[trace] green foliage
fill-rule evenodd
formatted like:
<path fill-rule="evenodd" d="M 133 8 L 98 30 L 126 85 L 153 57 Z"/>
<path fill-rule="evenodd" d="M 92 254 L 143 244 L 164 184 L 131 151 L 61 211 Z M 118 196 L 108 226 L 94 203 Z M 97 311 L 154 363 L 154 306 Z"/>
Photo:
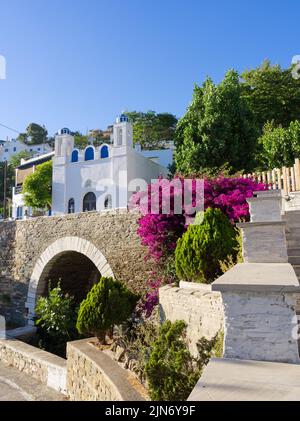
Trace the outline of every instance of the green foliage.
<path fill-rule="evenodd" d="M 226 74 L 224 79 L 219 85 L 215 85 L 212 80 L 208 78 L 201 87 L 195 85 L 192 102 L 185 114 L 179 121 L 176 130 L 176 147 L 175 159 L 177 171 L 185 175 L 205 171 L 210 168 L 219 168 L 226 165 L 234 172 L 241 170 L 251 170 L 253 163 L 258 133 L 253 113 L 242 96 L 242 89 L 237 71 L 229 70 Z"/>
<path fill-rule="evenodd" d="M 153 320 L 153 316 L 150 320 L 136 319 L 130 319 L 114 330 L 117 335 L 112 350 L 115 351 L 119 345 L 120 346 L 125 349 L 126 358 L 124 357 L 124 361 L 134 361 L 130 368 L 138 377 L 142 384 L 146 384 L 146 375 L 145 370 L 146 364 L 149 358 L 151 347 L 153 343 L 158 337 L 159 324 L 159 320 Z M 157 319 L 159 319 L 159 315 L 157 314 Z"/>
<path fill-rule="evenodd" d="M 24 195 L 24 199 L 25 205 L 35 208 L 51 208 L 52 196 L 52 161 L 48 161 L 42 164 L 41 164 L 36 167 L 35 172 L 27 176 L 24 181 L 22 192 Z"/>
<path fill-rule="evenodd" d="M 173 115 L 169 113 L 157 113 L 153 111 L 149 111 L 145 113 L 141 112 L 133 111 L 125 113 L 132 122 L 133 124 L 133 142 L 141 144 L 142 148 L 153 149 L 161 147 L 165 141 L 173 140 L 175 131 L 175 127 L 178 119 Z"/>
<path fill-rule="evenodd" d="M 105 342 L 105 335 L 115 324 L 119 324 L 125 321 L 131 314 L 134 308 L 138 298 L 137 296 L 128 290 L 124 284 L 111 278 L 102 277 L 99 283 L 94 286 L 80 305 L 76 327 L 80 333 L 87 334 L 92 334 L 98 338 L 101 343 Z"/>
<path fill-rule="evenodd" d="M 59 282 L 55 288 L 51 289 L 51 285 L 49 285 L 48 293 L 48 297 L 41 297 L 37 300 L 36 309 L 35 307 L 36 316 L 35 323 L 38 328 L 38 335 L 40 347 L 44 348 L 48 351 L 64 355 L 66 342 L 77 338 L 78 336 L 76 329 L 76 319 L 77 315 L 75 307 L 74 299 L 63 293 Z"/>
<path fill-rule="evenodd" d="M 237 242 L 235 229 L 226 216 L 218 209 L 209 208 L 205 211 L 203 220 L 201 224 L 196 225 L 190 224 L 185 234 L 178 240 L 175 255 L 177 276 L 182 279 L 189 281 L 196 281 L 204 283 L 210 283 L 222 274 L 220 262 L 226 260 L 228 256 L 234 255 Z"/>
<path fill-rule="evenodd" d="M 22 158 L 24 159 L 28 159 L 33 155 L 29 152 L 25 151 L 22 151 L 18 153 L 14 155 L 13 155 L 8 163 L 7 172 L 7 188 L 6 193 L 8 198 L 12 197 L 12 189 L 15 184 L 15 170 L 20 164 Z M 0 162 L 0 204 L 3 204 L 4 194 L 4 183 L 3 185 L 4 179 L 4 167 L 5 163 L 4 162 Z M 4 212 L 0 210 L 0 216 Z"/>
<path fill-rule="evenodd" d="M 48 133 L 45 127 L 35 123 L 30 123 L 26 129 L 26 133 L 22 133 L 18 136 L 18 140 L 28 144 L 39 144 L 47 142 L 47 137 Z"/>
<path fill-rule="evenodd" d="M 221 358 L 223 357 L 224 349 L 224 333 L 223 331 L 219 331 L 215 337 L 214 339 L 214 343 L 213 348 L 211 354 L 212 357 L 217 358 Z"/>
<path fill-rule="evenodd" d="M 87 135 L 82 135 L 80 132 L 76 131 L 78 132 L 73 132 L 72 134 L 74 137 L 74 147 L 75 147 L 79 149 L 84 149 L 89 143 L 89 139 Z"/>
<path fill-rule="evenodd" d="M 244 261 L 243 255 L 242 252 L 242 237 L 240 229 L 236 229 L 237 233 L 236 237 L 237 243 L 236 247 L 233 248 L 233 254 L 229 255 L 225 260 L 221 261 L 219 261 L 221 271 L 224 273 L 231 269 L 232 268 L 238 263 L 243 263 Z"/>
<path fill-rule="evenodd" d="M 21 161 L 22 159 L 27 160 L 33 157 L 33 153 L 30 152 L 25 150 L 26 151 L 20 151 L 20 152 L 13 155 L 12 156 L 10 159 L 9 164 L 12 168 L 14 171 L 21 163 Z"/>
<path fill-rule="evenodd" d="M 95 130 L 90 131 L 89 135 L 84 135 L 78 131 L 73 132 L 72 134 L 74 137 L 74 146 L 79 149 L 83 149 L 92 143 L 94 145 L 93 146 L 97 147 L 104 143 L 110 143 L 110 136 L 107 130 L 106 132 L 105 132 L 99 129 L 95 129 Z"/>
<path fill-rule="evenodd" d="M 48 297 L 39 297 L 35 308 L 36 316 L 35 324 L 42 329 L 46 331 L 49 335 L 54 336 L 61 335 L 71 337 L 71 333 L 74 329 L 75 325 L 74 312 L 74 302 L 73 298 L 63 294 L 60 284 L 59 282 L 55 288 L 51 289 L 51 285 L 49 285 L 48 293 Z"/>
<path fill-rule="evenodd" d="M 242 81 L 243 96 L 252 110 L 255 116 L 258 125 L 261 130 L 266 122 L 274 122 L 275 125 L 281 125 L 286 128 L 292 120 L 300 120 L 300 80 L 292 78 L 292 68 L 283 69 L 278 65 L 272 65 L 267 59 L 258 68 L 249 70 L 242 73 L 243 83 Z"/>
<path fill-rule="evenodd" d="M 288 127 L 285 128 L 281 126 L 275 127 L 273 123 L 267 123 L 264 127 L 263 133 L 259 140 L 259 141 L 262 146 L 262 165 L 266 168 L 270 169 L 275 168 L 279 168 L 283 166 L 292 167 L 296 158 L 300 157 L 300 121 L 295 121 L 290 123 Z"/>
<path fill-rule="evenodd" d="M 184 321 L 180 320 L 172 323 L 168 320 L 163 323 L 160 329 L 158 337 L 152 345 L 149 357 L 145 368 L 149 386 L 150 396 L 153 401 L 177 401 L 186 400 L 200 377 L 204 365 L 208 363 L 211 351 L 216 340 L 208 341 L 202 338 L 198 345 L 199 353 L 199 357 L 195 358 L 191 355 L 187 347 L 185 335 L 185 330 L 186 326 Z"/>

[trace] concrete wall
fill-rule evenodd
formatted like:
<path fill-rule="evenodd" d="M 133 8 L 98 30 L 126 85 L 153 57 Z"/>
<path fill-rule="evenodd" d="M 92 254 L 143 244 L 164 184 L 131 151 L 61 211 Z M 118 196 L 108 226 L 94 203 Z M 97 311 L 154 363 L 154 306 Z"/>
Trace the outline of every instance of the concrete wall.
<path fill-rule="evenodd" d="M 299 297 L 295 294 L 283 294 L 269 292 L 265 291 L 261 292 L 223 292 L 222 296 L 226 318 L 225 331 L 225 349 L 224 358 L 233 358 L 296 363 L 300 362 L 299 357 L 297 339 L 297 318 L 295 312 L 296 299 Z"/>
<path fill-rule="evenodd" d="M 142 396 L 132 385 L 134 381 L 137 382 L 131 373 L 120 367 L 118 363 L 113 360 L 107 355 L 90 344 L 91 338 L 78 341 L 70 342 L 67 346 L 67 389 L 70 400 L 83 401 L 140 401 L 145 399 Z"/>
<path fill-rule="evenodd" d="M 66 361 L 60 357 L 39 349 L 17 340 L 0 340 L 0 361 L 5 364 L 16 368 L 21 372 L 25 373 L 51 388 L 65 394 L 66 392 Z"/>
<path fill-rule="evenodd" d="M 140 245 L 140 239 L 136 232 L 138 227 L 137 222 L 139 215 L 134 213 L 111 211 L 107 211 L 102 213 L 96 212 L 67 215 L 63 217 L 41 217 L 20 221 L 4 222 L 0 224 L 0 313 L 6 317 L 8 322 L 24 323 L 24 314 L 29 282 L 32 276 L 35 266 L 46 249 L 58 240 L 71 236 L 86 240 L 94 246 L 103 255 L 116 278 L 126 283 L 129 288 L 136 292 L 142 293 L 146 287 L 146 282 L 151 270 L 151 262 L 145 262 L 146 248 Z"/>
<path fill-rule="evenodd" d="M 190 351 L 197 356 L 197 343 L 200 338 L 205 337 L 209 339 L 213 338 L 218 332 L 223 329 L 223 311 L 221 294 L 217 292 L 212 292 L 210 286 L 192 283 L 181 283 L 183 288 L 176 287 L 172 285 L 168 285 L 159 289 L 159 302 L 162 321 L 169 320 L 173 322 L 176 320 L 184 320 L 187 324 L 187 335 Z"/>
<path fill-rule="evenodd" d="M 275 221 L 271 222 L 267 221 L 268 222 L 254 222 L 237 224 L 242 231 L 243 243 L 243 258 L 246 263 L 285 263 L 288 261 L 287 250 L 287 246 L 285 232 L 285 221 Z"/>

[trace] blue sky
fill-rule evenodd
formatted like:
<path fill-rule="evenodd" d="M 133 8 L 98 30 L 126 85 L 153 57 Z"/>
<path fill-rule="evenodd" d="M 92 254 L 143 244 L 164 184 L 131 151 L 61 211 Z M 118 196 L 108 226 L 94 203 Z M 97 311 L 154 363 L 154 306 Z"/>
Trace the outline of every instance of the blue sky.
<path fill-rule="evenodd" d="M 293 55 L 300 54 L 300 2 L 296 0 L 277 1 L 273 0 L 243 2 L 239 1 L 159 0 L 2 0 L 0 11 L 0 54 L 7 59 L 7 79 L 0 81 L 0 122 L 21 131 L 32 121 L 45 125 L 51 135 L 63 126 L 84 132 L 88 129 L 107 127 L 121 110 L 154 110 L 158 112 L 172 112 L 179 117 L 183 114 L 191 98 L 194 82 L 201 83 L 208 74 L 218 83 L 228 68 L 235 68 L 240 71 L 259 65 L 266 58 L 285 67 L 289 66 Z M 0 139 L 15 134 L 0 127 Z"/>

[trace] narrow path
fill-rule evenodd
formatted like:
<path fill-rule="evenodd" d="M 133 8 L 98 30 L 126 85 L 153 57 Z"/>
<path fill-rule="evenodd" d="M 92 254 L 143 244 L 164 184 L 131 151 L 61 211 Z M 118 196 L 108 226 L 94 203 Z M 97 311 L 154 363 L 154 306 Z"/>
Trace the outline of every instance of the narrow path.
<path fill-rule="evenodd" d="M 65 396 L 53 390 L 42 384 L 28 375 L 19 371 L 13 367 L 7 366 L 1 363 L 0 364 L 0 401 L 57 401 L 66 400 Z"/>

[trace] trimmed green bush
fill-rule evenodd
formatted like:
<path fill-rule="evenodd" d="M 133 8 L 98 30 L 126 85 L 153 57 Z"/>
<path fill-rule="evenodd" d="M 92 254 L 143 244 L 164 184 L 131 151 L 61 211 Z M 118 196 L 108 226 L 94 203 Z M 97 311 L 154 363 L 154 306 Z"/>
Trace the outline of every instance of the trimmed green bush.
<path fill-rule="evenodd" d="M 157 401 L 179 401 L 187 399 L 201 375 L 203 367 L 208 363 L 215 341 L 215 338 L 209 341 L 204 338 L 199 343 L 198 347 L 199 351 L 199 357 L 195 358 L 191 355 L 187 347 L 185 334 L 186 326 L 185 322 L 181 320 L 171 323 L 168 319 L 161 327 L 157 338 L 152 345 L 150 355 L 145 367 L 146 374 L 148 382 L 150 395 L 151 399 Z"/>
<path fill-rule="evenodd" d="M 201 224 L 189 225 L 188 229 L 181 239 L 178 240 L 175 255 L 176 272 L 178 277 L 185 280 L 206 283 L 210 283 L 223 273 L 219 264 L 230 256 L 234 255 L 237 244 L 236 235 L 236 230 L 225 215 L 218 209 L 208 208 L 204 214 L 203 220 Z"/>
<path fill-rule="evenodd" d="M 111 330 L 115 324 L 119 324 L 125 321 L 131 314 L 136 304 L 138 297 L 127 289 L 124 284 L 111 278 L 102 277 L 99 283 L 95 285 L 87 295 L 86 299 L 80 304 L 76 326 L 79 332 L 83 334 L 91 334 L 97 337 L 100 343 L 105 343 L 105 335 Z"/>

